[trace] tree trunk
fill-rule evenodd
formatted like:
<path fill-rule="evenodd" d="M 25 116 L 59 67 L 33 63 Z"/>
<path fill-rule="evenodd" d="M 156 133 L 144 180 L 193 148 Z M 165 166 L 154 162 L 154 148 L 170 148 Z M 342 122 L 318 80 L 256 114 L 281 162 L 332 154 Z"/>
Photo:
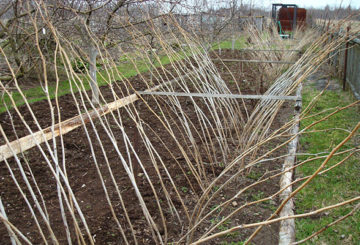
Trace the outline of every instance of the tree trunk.
<path fill-rule="evenodd" d="M 95 45 L 91 45 L 89 52 L 90 61 L 89 62 L 90 82 L 90 84 L 92 92 L 92 102 L 94 105 L 98 105 L 99 103 L 99 88 L 97 83 L 97 79 L 96 75 L 97 71 L 96 62 L 96 58 L 98 54 L 98 51 Z"/>

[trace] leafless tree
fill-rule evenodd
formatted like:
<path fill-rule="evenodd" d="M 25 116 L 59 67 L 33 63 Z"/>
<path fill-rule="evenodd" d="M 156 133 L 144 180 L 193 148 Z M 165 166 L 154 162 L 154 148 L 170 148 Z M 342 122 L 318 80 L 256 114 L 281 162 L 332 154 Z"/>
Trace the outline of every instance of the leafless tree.
<path fill-rule="evenodd" d="M 137 35 L 152 35 L 147 30 L 146 26 L 148 22 L 170 13 L 176 5 L 176 1 L 168 3 L 164 1 L 147 0 L 149 1 L 115 0 L 98 1 L 96 0 L 64 0 L 58 1 L 49 0 L 45 1 L 6 1 L 2 3 L 3 9 L 0 13 L 0 37 L 2 40 L 2 48 L 8 51 L 11 55 L 18 68 L 17 75 L 19 77 L 34 73 L 34 69 L 41 69 L 41 64 L 39 64 L 39 52 L 51 56 L 55 47 L 51 47 L 53 37 L 47 25 L 41 23 L 46 22 L 40 18 L 39 11 L 46 13 L 46 18 L 51 21 L 52 25 L 63 38 L 68 40 L 77 48 L 79 56 L 83 62 L 89 66 L 88 70 L 90 78 L 90 83 L 93 95 L 91 101 L 95 104 L 99 104 L 99 92 L 96 75 L 97 74 L 96 61 L 100 49 L 108 49 L 133 38 L 127 29 L 136 25 L 141 33 Z M 38 42 L 34 39 L 40 39 L 40 50 L 33 44 Z M 11 79 L 11 75 L 7 77 L 2 77 L 2 80 Z M 37 79 L 42 79 L 38 75 Z M 35 74 L 43 73 L 40 71 Z M 32 24 L 36 21 L 36 25 Z"/>

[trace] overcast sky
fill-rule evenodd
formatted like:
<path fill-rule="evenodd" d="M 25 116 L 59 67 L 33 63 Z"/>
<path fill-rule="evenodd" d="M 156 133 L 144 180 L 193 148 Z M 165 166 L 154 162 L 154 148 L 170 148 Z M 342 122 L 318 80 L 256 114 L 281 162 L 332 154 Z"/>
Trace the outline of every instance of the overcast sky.
<path fill-rule="evenodd" d="M 352 8 L 360 9 L 360 0 L 342 0 L 344 1 L 338 0 L 255 0 L 254 2 L 266 8 L 271 8 L 271 4 L 274 3 L 279 3 L 296 4 L 300 7 L 308 8 L 311 7 L 320 8 L 324 8 L 327 4 L 331 7 L 338 7 L 342 2 L 342 7 L 346 7 L 350 4 Z"/>

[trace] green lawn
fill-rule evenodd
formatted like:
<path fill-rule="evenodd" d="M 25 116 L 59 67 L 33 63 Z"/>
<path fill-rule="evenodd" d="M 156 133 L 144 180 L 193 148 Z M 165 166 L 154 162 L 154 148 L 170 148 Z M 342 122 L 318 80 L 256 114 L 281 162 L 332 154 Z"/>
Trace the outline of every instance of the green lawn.
<path fill-rule="evenodd" d="M 323 175 L 317 177 L 304 189 L 300 192 L 295 201 L 296 205 L 295 213 L 299 214 L 344 201 L 360 195 L 360 153 L 356 153 L 346 161 L 346 162 Z M 317 125 L 309 130 L 319 130 L 330 129 L 332 130 L 305 134 L 301 135 L 300 144 L 302 152 L 313 153 L 329 152 L 350 133 L 343 130 L 334 128 L 340 128 L 351 131 L 360 120 L 360 113 L 359 108 L 352 107 L 334 115 L 327 120 Z M 323 232 L 320 236 L 309 241 L 307 244 L 359 244 L 360 238 L 360 211 L 352 216 Z M 297 240 L 302 240 L 328 224 L 351 211 L 354 204 L 338 208 L 333 210 L 320 216 L 296 220 L 296 236 Z M 338 91 L 326 91 L 311 112 L 313 114 L 320 112 L 328 108 L 333 108 L 345 106 L 354 101 L 348 92 Z M 312 161 L 297 169 L 297 177 L 311 175 L 325 159 Z M 303 93 L 304 107 L 320 92 L 311 86 L 306 86 Z M 314 122 L 336 109 L 332 109 L 324 114 L 302 121 L 302 128 Z M 359 132 L 358 130 L 357 143 L 354 138 L 351 142 L 346 143 L 339 151 L 353 148 L 357 144 L 359 144 Z M 335 157 L 326 165 L 325 169 L 342 160 L 347 154 Z M 299 161 L 310 158 L 310 156 L 297 157 Z"/>
<path fill-rule="evenodd" d="M 212 50 L 216 50 L 220 48 L 223 49 L 231 49 L 232 47 L 232 41 L 231 39 L 229 40 L 223 41 L 220 43 L 216 43 L 212 45 Z M 240 36 L 235 40 L 234 49 L 241 49 L 246 48 L 246 37 L 244 36 Z"/>
<path fill-rule="evenodd" d="M 124 58 L 123 61 L 117 68 L 122 77 L 128 78 L 132 77 L 138 74 L 138 72 L 147 72 L 148 68 L 144 61 L 137 61 L 136 64 L 137 69 L 136 70 L 134 64 L 129 61 L 126 63 Z M 34 87 L 23 91 L 23 93 L 29 103 L 31 103 L 47 99 L 46 94 L 41 86 L 37 87 Z M 70 83 L 68 80 L 59 82 L 57 96 L 60 96 L 68 94 L 71 92 Z M 6 111 L 5 103 L 9 108 L 13 107 L 11 101 L 8 95 L 6 93 L 3 98 L 0 107 L 0 114 Z M 106 71 L 100 71 L 97 75 L 98 84 L 101 86 L 108 84 L 109 78 L 107 78 Z M 12 97 L 18 106 L 24 105 L 24 101 L 22 97 L 19 92 L 13 92 Z M 79 77 L 83 80 L 83 85 L 86 91 L 91 89 L 90 86 L 88 77 L 79 73 Z M 56 84 L 49 85 L 48 91 L 51 99 L 55 98 L 56 86 Z M 170 64 L 170 58 L 167 56 L 162 56 L 160 59 L 162 65 Z M 114 80 L 121 80 L 120 76 L 115 78 Z M 76 86 L 73 86 L 74 91 L 77 92 Z M 157 61 L 155 66 L 161 66 Z M 179 57 L 183 57 L 183 55 L 179 53 Z M 73 81 L 71 85 L 76 85 Z"/>

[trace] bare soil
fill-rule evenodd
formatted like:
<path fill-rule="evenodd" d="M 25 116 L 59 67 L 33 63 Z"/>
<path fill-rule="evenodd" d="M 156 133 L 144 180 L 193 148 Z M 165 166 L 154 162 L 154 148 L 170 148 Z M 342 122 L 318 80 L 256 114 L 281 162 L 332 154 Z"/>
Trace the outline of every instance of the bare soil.
<path fill-rule="evenodd" d="M 85 128 L 79 128 L 63 136 L 67 173 L 70 185 L 82 209 L 97 244 L 124 244 L 116 224 L 108 207 L 98 171 L 102 173 L 113 206 L 121 224 L 131 244 L 133 243 L 129 227 L 114 186 L 98 139 L 102 142 L 117 185 L 120 190 L 140 244 L 155 244 L 140 207 L 133 187 L 117 154 L 113 149 L 111 140 L 106 134 L 99 122 L 95 122 L 96 131 L 89 125 Z M 201 190 L 194 177 L 188 174 L 187 166 L 176 143 L 167 131 L 159 124 L 159 120 L 149 107 L 158 113 L 159 105 L 149 96 L 145 98 L 147 105 L 142 101 L 137 101 L 130 108 L 139 112 L 139 116 L 143 121 L 144 129 L 167 167 L 177 186 L 183 187 L 181 194 L 189 211 L 194 207 L 196 196 L 201 195 Z M 67 243 L 58 203 L 55 180 L 39 150 L 34 148 L 18 156 L 27 175 L 31 176 L 29 165 L 43 196 L 54 232 L 62 245 Z M 1 197 L 10 221 L 14 224 L 35 244 L 41 243 L 41 238 L 25 202 L 17 188 L 5 163 L 1 161 L 0 170 L 0 183 Z M 161 177 L 176 207 L 181 210 L 181 203 L 176 197 L 164 169 L 160 166 L 157 173 L 151 163 L 147 151 L 129 114 L 125 109 L 120 109 L 126 133 L 130 138 L 140 159 L 144 159 L 145 168 L 154 186 L 154 190 L 162 202 L 161 206 L 166 210 L 166 199 L 162 190 Z M 268 176 L 281 168 L 282 160 L 277 160 L 260 165 L 252 169 L 251 173 L 239 177 L 212 202 L 215 205 L 234 195 L 238 190 L 254 182 L 259 178 Z M 217 64 L 219 71 L 231 90 L 236 94 L 238 85 L 244 94 L 255 94 L 259 90 L 249 82 L 255 75 L 241 72 L 239 64 L 231 63 L 227 66 L 233 73 L 233 78 L 221 64 Z M 273 202 L 251 206 L 238 213 L 227 223 L 226 227 L 266 220 L 272 213 L 278 201 L 273 199 Z M 149 185 L 133 154 L 129 157 L 134 165 L 139 189 L 149 210 L 153 215 L 161 233 L 165 234 L 165 229 L 162 225 L 157 204 L 154 200 L 154 194 Z M 0 115 L 0 123 L 8 137 L 12 140 L 30 134 L 14 110 Z M 265 185 L 257 186 L 237 199 L 230 211 L 243 204 L 269 195 L 279 190 L 279 179 L 273 179 Z M 172 214 L 170 209 L 163 213 L 166 219 L 169 242 L 175 241 L 184 234 L 182 228 L 186 226 L 185 220 L 181 225 Z M 40 101 L 30 104 L 42 129 L 52 124 L 48 101 Z M 59 98 L 61 121 L 80 114 L 71 94 Z M 278 224 L 265 227 L 254 240 L 253 244 L 278 244 Z M 234 241 L 244 241 L 254 229 L 246 229 L 212 241 L 206 244 L 218 244 Z M 13 174 L 30 200 L 30 196 L 15 160 L 9 158 L 8 163 L 11 167 Z M 285 103 L 282 112 L 275 121 L 273 128 L 277 128 L 287 121 L 292 111 L 291 105 Z M 188 116 L 198 127 L 193 105 L 189 98 L 181 98 L 180 101 Z M 28 109 L 24 105 L 18 109 L 33 131 L 38 130 Z M 117 141 L 122 142 L 122 132 L 111 116 L 106 116 Z M 210 181 L 223 171 L 223 166 L 209 166 L 206 170 Z M 4 225 L 0 225 L 0 244 L 11 244 Z M 131 84 L 138 90 L 147 89 L 138 76 L 131 78 Z M 172 116 L 174 125 L 179 123 L 177 115 L 168 110 L 158 114 L 159 117 Z M 198 236 L 205 231 L 207 225 L 218 218 L 214 216 L 204 223 L 194 235 Z M 119 81 L 116 91 L 121 98 L 133 91 L 126 91 Z M 111 90 L 107 87 L 101 87 L 104 97 L 113 100 Z M 222 50 L 222 58 L 240 57 L 230 51 Z M 246 105 L 250 113 L 257 101 L 246 100 Z M 180 129 L 175 129 L 175 135 L 181 140 L 183 135 Z M 119 150 L 126 157 L 127 150 L 123 144 Z M 208 162 L 206 153 L 201 152 L 203 161 Z M 99 166 L 99 170 L 95 169 L 94 155 Z M 236 154 L 236 144 L 229 144 Z M 268 150 L 280 141 L 266 146 Z M 40 226 L 46 230 L 44 223 L 40 219 Z M 271 157 L 284 154 L 281 150 Z M 197 144 L 202 144 L 201 139 L 195 138 Z M 168 108 L 164 100 L 161 108 Z M 89 140 L 93 142 L 93 150 L 89 144 Z M 0 143 L 4 145 L 4 139 L 0 138 Z M 36 193 L 37 198 L 41 201 L 40 195 Z M 201 99 L 195 100 L 201 105 Z M 180 217 L 184 217 L 185 213 L 180 213 Z M 175 163 L 171 154 L 177 159 Z M 47 232 L 45 236 L 51 241 Z M 70 225 L 72 232 L 75 228 Z M 183 169 L 179 169 L 179 163 Z M 35 186 L 33 182 L 29 184 Z"/>

